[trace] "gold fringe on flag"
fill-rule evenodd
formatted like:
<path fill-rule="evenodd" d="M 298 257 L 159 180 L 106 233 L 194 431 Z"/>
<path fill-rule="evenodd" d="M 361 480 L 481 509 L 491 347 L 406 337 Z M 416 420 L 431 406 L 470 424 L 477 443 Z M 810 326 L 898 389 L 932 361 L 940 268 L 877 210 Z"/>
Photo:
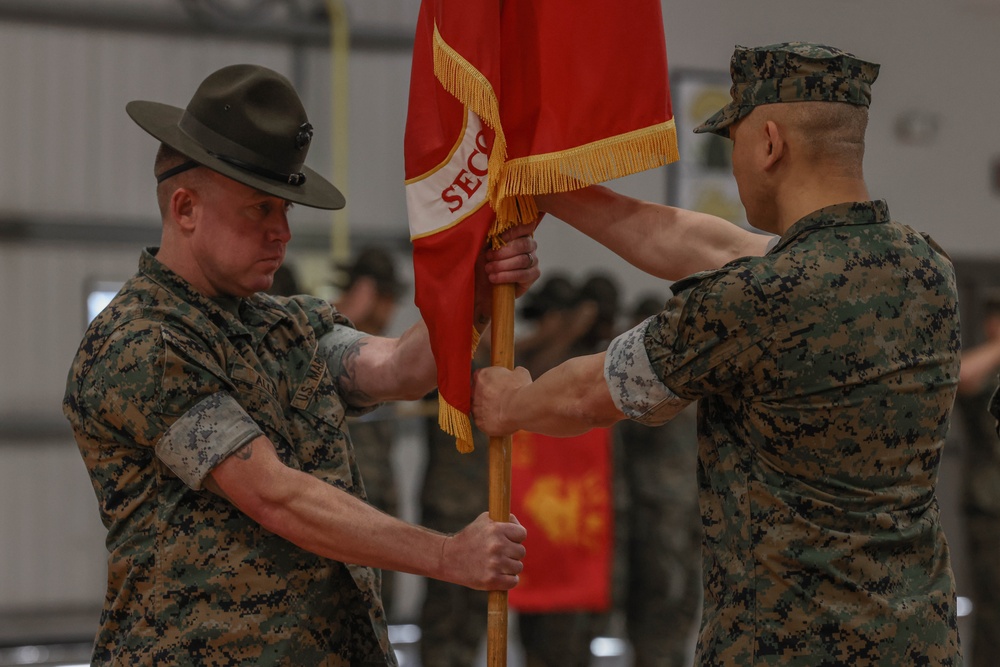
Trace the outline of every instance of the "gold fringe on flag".
<path fill-rule="evenodd" d="M 507 144 L 501 122 L 498 97 L 489 80 L 446 42 L 435 25 L 433 35 L 433 56 L 435 76 L 445 89 L 494 132 L 493 146 L 488 161 L 487 198 L 496 216 L 489 232 L 490 242 L 495 249 L 503 244 L 500 235 L 512 226 L 534 222 L 540 215 L 533 195 L 568 191 L 626 176 L 670 163 L 678 159 L 676 130 L 673 118 L 660 124 L 611 137 L 563 151 L 507 160 Z M 466 453 L 473 451 L 472 428 L 469 416 L 439 397 L 439 425 L 446 432 L 456 437 L 458 451 Z M 473 353 L 478 345 L 479 333 L 473 332 Z"/>
<path fill-rule="evenodd" d="M 488 159 L 488 172 L 487 193 L 496 192 L 506 157 L 506 142 L 500 120 L 499 101 L 488 79 L 456 51 L 447 44 L 435 24 L 433 36 L 433 55 L 435 76 L 445 89 L 467 108 L 478 116 L 482 123 L 494 131 L 493 147 Z M 468 415 L 451 405 L 439 393 L 439 425 L 443 430 L 456 438 L 456 446 L 459 452 L 468 453 L 474 450 L 471 422 Z M 473 355 L 480 341 L 480 333 L 473 328 L 472 351 Z"/>
<path fill-rule="evenodd" d="M 446 401 L 439 392 L 438 399 L 438 424 L 443 431 L 456 438 L 456 448 L 462 454 L 474 452 L 474 445 L 471 422 L 469 416 Z M 473 327 L 471 353 L 473 356 L 481 340 L 481 333 Z"/>
<path fill-rule="evenodd" d="M 446 43 L 435 24 L 433 36 L 433 55 L 435 76 L 445 89 L 465 106 L 479 117 L 482 122 L 494 131 L 494 140 L 492 150 L 488 159 L 488 193 L 494 193 L 497 188 L 507 154 L 506 140 L 501 123 L 498 98 L 489 80 L 477 69 L 450 46 Z"/>
<path fill-rule="evenodd" d="M 533 222 L 539 215 L 533 195 L 568 191 L 622 177 L 668 164 L 679 159 L 674 119 L 662 123 L 562 151 L 507 160 L 507 144 L 501 121 L 498 97 L 489 80 L 445 41 L 435 25 L 433 36 L 433 55 L 435 76 L 445 89 L 495 132 L 493 148 L 488 160 L 488 198 L 497 217 L 490 231 L 490 237 L 497 237 L 512 226 Z"/>
<path fill-rule="evenodd" d="M 439 395 L 439 403 L 438 422 L 441 429 L 456 438 L 456 447 L 459 452 L 465 454 L 473 451 L 474 447 L 470 417 L 460 410 L 449 404 L 444 398 Z"/>
<path fill-rule="evenodd" d="M 473 327 L 472 336 L 472 347 L 471 352 L 474 356 L 477 349 L 481 339 L 481 334 L 478 330 Z"/>
<path fill-rule="evenodd" d="M 665 165 L 679 159 L 675 122 L 671 119 L 663 123 L 607 138 L 563 151 L 511 159 L 505 163 L 497 192 L 491 202 L 497 215 L 491 234 L 500 233 L 512 225 L 533 221 L 539 214 L 532 195 L 570 191 Z"/>

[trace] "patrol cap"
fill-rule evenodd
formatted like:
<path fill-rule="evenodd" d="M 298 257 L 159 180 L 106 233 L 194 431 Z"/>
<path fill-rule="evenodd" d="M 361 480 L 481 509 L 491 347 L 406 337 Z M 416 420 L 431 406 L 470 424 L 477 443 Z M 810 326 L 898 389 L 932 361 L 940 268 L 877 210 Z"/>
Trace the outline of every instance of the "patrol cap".
<path fill-rule="evenodd" d="M 829 46 L 802 42 L 791 42 L 751 48 L 736 46 L 730 65 L 732 81 L 731 91 L 732 101 L 695 129 L 695 133 L 711 132 L 725 137 L 729 136 L 728 127 L 750 113 L 756 106 L 775 103 L 813 101 L 842 102 L 867 107 L 871 99 L 871 85 L 879 73 L 879 65 L 862 60 L 851 54 Z"/>

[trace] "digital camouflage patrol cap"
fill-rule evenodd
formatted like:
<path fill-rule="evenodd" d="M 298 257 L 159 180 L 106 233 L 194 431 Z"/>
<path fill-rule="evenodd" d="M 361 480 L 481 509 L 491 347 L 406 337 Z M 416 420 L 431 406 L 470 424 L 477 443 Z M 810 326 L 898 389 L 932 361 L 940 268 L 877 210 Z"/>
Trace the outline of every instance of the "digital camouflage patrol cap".
<path fill-rule="evenodd" d="M 879 65 L 861 60 L 851 54 L 829 46 L 800 42 L 791 42 L 751 48 L 736 46 L 730 65 L 732 81 L 731 93 L 732 101 L 693 131 L 697 133 L 711 132 L 725 137 L 729 136 L 728 127 L 748 114 L 758 105 L 788 102 L 817 101 L 841 102 L 868 107 L 871 99 L 871 85 L 879 73 Z"/>

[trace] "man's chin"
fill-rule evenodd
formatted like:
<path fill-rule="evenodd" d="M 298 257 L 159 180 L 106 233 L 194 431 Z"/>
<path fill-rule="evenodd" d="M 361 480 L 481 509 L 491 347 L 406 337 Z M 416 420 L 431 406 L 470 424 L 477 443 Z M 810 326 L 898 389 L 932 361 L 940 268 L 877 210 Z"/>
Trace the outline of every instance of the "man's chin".
<path fill-rule="evenodd" d="M 239 298 L 247 298 L 252 296 L 257 293 L 266 292 L 270 289 L 273 283 L 273 277 L 266 280 L 257 280 L 245 285 L 235 286 L 228 296 Z"/>

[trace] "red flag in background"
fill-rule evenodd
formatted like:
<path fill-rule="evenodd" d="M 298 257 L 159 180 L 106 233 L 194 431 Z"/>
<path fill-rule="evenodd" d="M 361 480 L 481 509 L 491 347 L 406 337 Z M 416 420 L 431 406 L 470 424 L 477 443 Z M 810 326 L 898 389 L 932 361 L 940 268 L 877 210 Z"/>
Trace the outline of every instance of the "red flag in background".
<path fill-rule="evenodd" d="M 405 142 L 407 205 L 414 252 L 415 300 L 428 326 L 437 366 L 440 400 L 439 421 L 443 429 L 457 437 L 460 451 L 471 451 L 472 440 L 469 422 L 474 270 L 479 249 L 511 225 L 534 221 L 539 216 L 532 195 L 570 190 L 657 167 L 677 159 L 676 137 L 669 94 L 660 0 L 482 0 L 423 0 L 416 30 Z"/>
<path fill-rule="evenodd" d="M 518 586 L 508 592 L 510 606 L 522 612 L 537 613 L 574 610 L 603 611 L 610 607 L 611 569 L 613 542 L 613 512 L 611 494 L 611 430 L 594 429 L 582 435 L 568 438 L 557 438 L 520 431 L 513 436 L 512 454 L 511 511 L 528 531 L 523 569 Z"/>

